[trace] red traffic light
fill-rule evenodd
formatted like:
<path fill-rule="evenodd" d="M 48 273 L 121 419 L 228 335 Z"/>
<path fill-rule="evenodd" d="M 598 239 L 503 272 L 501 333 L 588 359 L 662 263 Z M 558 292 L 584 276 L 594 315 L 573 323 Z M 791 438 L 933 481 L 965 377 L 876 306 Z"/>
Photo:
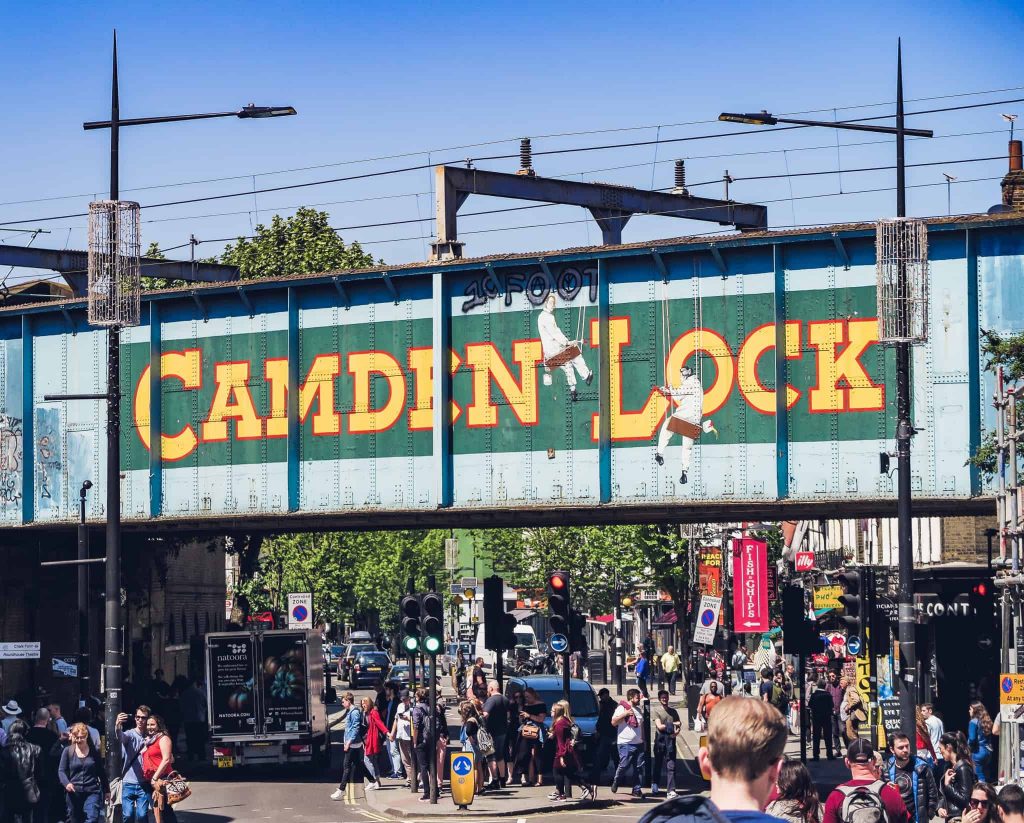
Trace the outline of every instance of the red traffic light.
<path fill-rule="evenodd" d="M 977 583 L 973 588 L 973 593 L 979 596 L 983 597 L 987 595 L 988 589 L 985 583 Z"/>
<path fill-rule="evenodd" d="M 564 572 L 554 572 L 549 579 L 549 584 L 552 589 L 560 590 L 565 588 L 566 584 L 566 578 Z"/>

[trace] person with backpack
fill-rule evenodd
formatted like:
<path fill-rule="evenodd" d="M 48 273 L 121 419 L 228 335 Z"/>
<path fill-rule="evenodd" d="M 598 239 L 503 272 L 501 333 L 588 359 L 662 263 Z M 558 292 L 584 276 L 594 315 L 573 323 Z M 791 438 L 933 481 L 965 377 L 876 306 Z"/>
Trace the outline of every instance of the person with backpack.
<path fill-rule="evenodd" d="M 427 689 L 422 687 L 416 690 L 416 703 L 412 712 L 412 725 L 413 747 L 416 763 L 417 774 L 422 790 L 420 802 L 430 802 L 430 789 L 429 770 L 430 758 L 436 754 L 436 744 L 430 734 L 430 719 L 431 715 Z"/>
<path fill-rule="evenodd" d="M 346 692 L 342 697 L 342 705 L 345 712 L 345 723 L 343 739 L 344 749 L 342 772 L 338 787 L 330 796 L 331 800 L 340 801 L 346 797 L 349 785 L 362 782 L 362 769 L 364 741 L 367 727 L 363 711 L 355 702 L 352 692 Z"/>
<path fill-rule="evenodd" d="M 570 707 L 568 701 L 562 700 L 552 705 L 552 736 L 555 742 L 555 749 L 552 768 L 555 779 L 555 789 L 547 798 L 557 803 L 571 799 L 573 782 L 582 787 L 582 799 L 586 801 L 594 799 L 596 795 L 596 785 L 585 785 L 579 777 L 581 766 L 579 755 L 576 749 L 580 736 L 580 731 L 570 714 Z"/>
<path fill-rule="evenodd" d="M 768 702 L 776 708 L 782 715 L 788 719 L 790 708 L 790 704 L 792 697 L 792 686 L 785 678 L 781 670 L 774 674 L 771 689 L 768 695 Z"/>
<path fill-rule="evenodd" d="M 912 823 L 927 823 L 935 816 L 939 802 L 939 795 L 930 763 L 918 756 L 911 757 L 909 735 L 897 733 L 892 736 L 892 747 L 893 755 L 886 764 L 883 775 L 898 788 L 910 815 Z"/>
<path fill-rule="evenodd" d="M 962 732 L 957 731 L 944 734 L 940 739 L 940 751 L 946 763 L 951 764 L 942 777 L 943 808 L 939 809 L 939 815 L 948 818 L 957 818 L 962 816 L 969 805 L 972 790 L 977 780 L 971 753 L 968 747 L 967 741 Z"/>
<path fill-rule="evenodd" d="M 617 730 L 617 743 L 619 755 L 619 762 L 611 786 L 611 792 L 615 793 L 628 772 L 632 767 L 634 781 L 632 796 L 637 799 L 643 799 L 642 784 L 645 762 L 645 743 L 643 717 L 640 707 L 642 698 L 640 690 L 634 688 L 627 691 L 627 699 L 620 702 L 612 716 L 611 723 Z"/>
<path fill-rule="evenodd" d="M 874 748 L 868 740 L 859 738 L 852 741 L 848 746 L 845 762 L 851 773 L 851 779 L 837 786 L 826 800 L 822 823 L 910 823 L 910 816 L 898 789 L 880 777 L 876 767 L 876 754 Z"/>

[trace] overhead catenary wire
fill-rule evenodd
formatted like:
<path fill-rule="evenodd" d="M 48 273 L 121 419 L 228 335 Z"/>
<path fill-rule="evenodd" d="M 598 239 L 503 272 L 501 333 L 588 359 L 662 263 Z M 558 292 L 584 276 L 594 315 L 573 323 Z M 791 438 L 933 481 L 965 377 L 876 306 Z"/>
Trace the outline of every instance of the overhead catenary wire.
<path fill-rule="evenodd" d="M 379 170 L 323 180 L 302 182 L 239 192 L 224 193 L 144 205 L 146 209 L 160 208 L 289 190 L 306 188 L 328 184 L 395 175 L 432 168 L 435 164 L 429 163 L 392 169 Z M 576 147 L 567 147 L 533 151 L 533 156 L 555 155 L 626 148 L 652 145 L 654 141 L 644 141 Z M 661 143 L 675 143 L 693 141 L 719 139 L 726 137 L 768 133 L 764 130 L 744 129 L 735 131 L 661 139 Z M 1011 99 L 909 112 L 905 116 L 955 111 L 1022 102 L 1024 98 Z M 38 223 L 87 216 L 87 211 L 68 214 L 18 220 L 0 221 L 0 226 L 9 226 L 30 223 Z M 517 153 L 470 158 L 474 162 L 510 159 L 518 159 Z M 774 127 L 770 133 L 776 133 L 812 127 L 801 125 Z M 846 122 L 861 122 L 884 119 L 891 119 L 891 115 L 880 115 L 873 117 L 858 118 Z M 457 163 L 465 160 L 453 160 L 445 163 Z"/>

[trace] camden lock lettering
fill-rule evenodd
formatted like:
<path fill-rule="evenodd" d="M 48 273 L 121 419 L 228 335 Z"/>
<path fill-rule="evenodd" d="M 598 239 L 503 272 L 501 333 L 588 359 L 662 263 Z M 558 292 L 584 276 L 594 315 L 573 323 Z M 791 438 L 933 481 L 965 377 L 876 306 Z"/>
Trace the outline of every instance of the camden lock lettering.
<path fill-rule="evenodd" d="M 235 353 L 273 349 L 266 341 L 235 348 L 211 338 L 175 351 L 167 340 L 159 361 L 161 398 L 179 404 L 176 413 L 163 412 L 161 459 L 172 463 L 188 457 L 207 444 L 287 438 L 288 359 L 282 355 L 248 359 Z M 314 438 L 357 439 L 393 430 L 418 432 L 432 429 L 433 353 L 431 346 L 394 345 L 403 339 L 429 339 L 429 321 L 410 321 L 408 333 L 379 334 L 392 344 L 385 348 L 317 351 L 300 372 L 297 413 L 305 434 Z M 867 364 L 877 362 L 877 321 L 873 318 L 784 322 L 785 359 L 801 367 L 789 370 L 800 377 L 784 386 L 786 410 L 809 415 L 882 411 L 885 403 L 884 380 L 872 377 Z M 451 413 L 455 428 L 534 427 L 541 423 L 542 396 L 550 390 L 541 338 L 527 337 L 507 341 L 473 340 L 452 347 L 448 356 L 455 387 Z M 773 323 L 757 327 L 733 346 L 714 328 L 693 327 L 674 337 L 658 370 L 672 389 L 681 365 L 702 359 L 702 404 L 696 416 L 705 418 L 705 431 L 719 432 L 707 420 L 736 401 L 766 418 L 776 414 L 776 389 L 769 385 L 775 359 L 776 331 Z M 642 337 L 653 332 L 632 315 L 609 318 L 611 439 L 615 443 L 641 445 L 654 439 L 670 402 L 679 400 L 654 386 L 629 391 L 635 350 L 651 347 Z M 132 413 L 137 441 L 150 450 L 151 381 L 148 363 L 133 380 Z M 596 444 L 599 428 L 596 391 L 581 400 L 575 413 L 586 413 L 588 441 Z M 599 324 L 593 317 L 585 325 L 584 368 L 596 370 Z M 335 329 L 306 329 L 326 337 L 339 337 Z"/>

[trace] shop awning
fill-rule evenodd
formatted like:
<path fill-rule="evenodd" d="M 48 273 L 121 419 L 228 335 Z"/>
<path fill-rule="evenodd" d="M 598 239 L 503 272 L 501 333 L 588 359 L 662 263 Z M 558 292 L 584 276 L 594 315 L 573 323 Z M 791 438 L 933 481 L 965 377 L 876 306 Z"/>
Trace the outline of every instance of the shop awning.
<path fill-rule="evenodd" d="M 591 622 L 603 624 L 611 624 L 614 620 L 614 615 L 609 614 L 607 615 L 591 616 L 587 618 L 587 622 Z"/>
<path fill-rule="evenodd" d="M 677 622 L 677 614 L 674 608 L 656 618 L 652 622 L 652 626 L 659 627 L 664 627 L 675 626 Z"/>

